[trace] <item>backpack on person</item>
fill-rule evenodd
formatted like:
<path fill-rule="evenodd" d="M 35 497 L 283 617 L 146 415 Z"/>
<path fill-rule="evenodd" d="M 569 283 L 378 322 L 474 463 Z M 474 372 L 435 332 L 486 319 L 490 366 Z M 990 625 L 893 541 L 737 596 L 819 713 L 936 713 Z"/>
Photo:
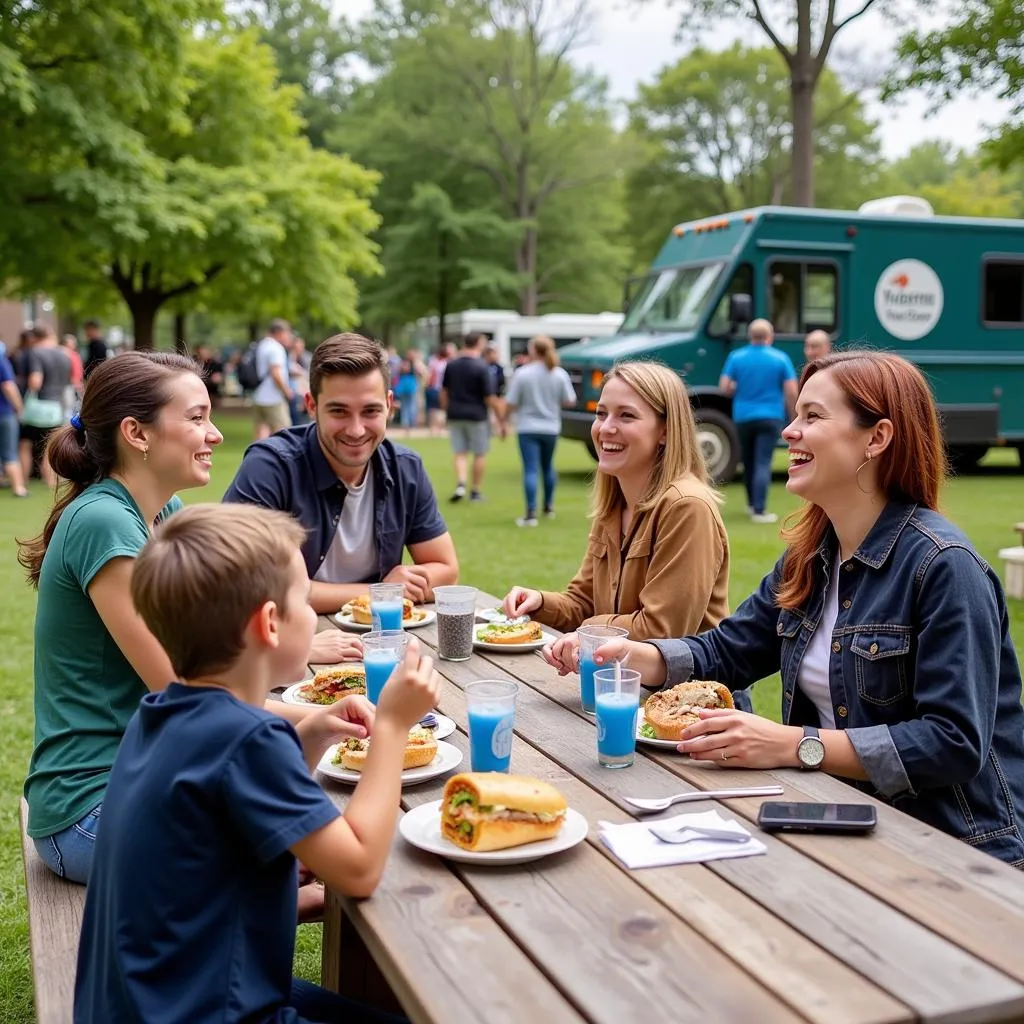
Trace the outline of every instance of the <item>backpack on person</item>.
<path fill-rule="evenodd" d="M 257 389 L 263 380 L 258 371 L 258 362 L 257 355 L 259 342 L 251 342 L 240 358 L 236 371 L 237 379 L 241 388 L 246 391 L 253 391 Z"/>

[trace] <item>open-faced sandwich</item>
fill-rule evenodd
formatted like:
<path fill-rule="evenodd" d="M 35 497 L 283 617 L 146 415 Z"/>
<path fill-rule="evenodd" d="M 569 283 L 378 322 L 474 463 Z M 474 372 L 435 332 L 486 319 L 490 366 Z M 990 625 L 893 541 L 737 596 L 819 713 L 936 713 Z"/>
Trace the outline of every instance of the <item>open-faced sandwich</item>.
<path fill-rule="evenodd" d="M 502 773 L 470 773 L 457 774 L 449 779 L 445 787 L 441 807 L 441 827 L 444 838 L 465 849 L 477 852 L 500 850 L 551 838 L 558 834 L 564 822 L 567 804 L 563 796 L 549 783 L 533 778 Z"/>
<path fill-rule="evenodd" d="M 434 760 L 438 751 L 438 745 L 431 730 L 423 728 L 415 728 L 410 731 L 403 761 L 403 770 L 427 766 Z M 369 739 L 351 738 L 339 744 L 332 760 L 334 764 L 355 772 L 361 772 L 364 768 L 370 743 Z"/>
<path fill-rule="evenodd" d="M 309 703 L 324 705 L 330 705 L 350 695 L 366 695 L 366 685 L 365 668 L 361 665 L 343 665 L 316 672 L 313 682 L 300 688 L 298 692 L 300 699 Z"/>
<path fill-rule="evenodd" d="M 699 708 L 734 708 L 732 693 L 721 683 L 710 681 L 690 681 L 656 693 L 649 697 L 644 706 L 645 725 L 641 730 L 642 734 L 652 738 L 668 740 L 679 740 L 683 730 L 699 720 Z"/>
<path fill-rule="evenodd" d="M 354 622 L 365 625 L 372 625 L 371 600 L 367 593 L 358 597 L 346 603 L 341 610 L 343 614 L 349 614 Z M 407 598 L 403 598 L 403 624 L 419 621 L 426 617 L 426 613 L 421 609 L 416 609 L 412 601 Z"/>
<path fill-rule="evenodd" d="M 528 620 L 507 624 L 500 624 L 494 623 L 478 628 L 477 633 L 478 640 L 485 643 L 499 645 L 510 645 L 526 643 L 541 640 L 543 636 L 540 624 L 533 621 Z"/>

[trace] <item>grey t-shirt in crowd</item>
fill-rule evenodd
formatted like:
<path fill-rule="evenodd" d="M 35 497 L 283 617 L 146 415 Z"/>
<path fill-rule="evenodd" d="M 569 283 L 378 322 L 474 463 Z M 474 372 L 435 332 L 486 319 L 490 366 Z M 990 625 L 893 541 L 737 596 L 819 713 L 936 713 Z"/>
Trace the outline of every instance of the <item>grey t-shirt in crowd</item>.
<path fill-rule="evenodd" d="M 562 367 L 557 366 L 549 370 L 543 362 L 537 360 L 515 370 L 506 398 L 507 403 L 516 407 L 516 429 L 518 433 L 561 434 L 561 409 L 564 403 L 575 401 L 575 393 L 567 373 Z"/>
<path fill-rule="evenodd" d="M 355 583 L 376 579 L 379 572 L 377 546 L 374 534 L 374 505 L 375 485 L 372 467 L 367 467 L 363 482 L 357 487 L 348 485 L 335 535 L 321 565 L 313 578 L 317 581 L 332 583 Z"/>
<path fill-rule="evenodd" d="M 42 384 L 38 392 L 39 399 L 43 401 L 63 401 L 65 392 L 71 381 L 71 363 L 66 353 L 57 347 L 34 347 L 28 350 L 28 373 L 42 372 Z"/>

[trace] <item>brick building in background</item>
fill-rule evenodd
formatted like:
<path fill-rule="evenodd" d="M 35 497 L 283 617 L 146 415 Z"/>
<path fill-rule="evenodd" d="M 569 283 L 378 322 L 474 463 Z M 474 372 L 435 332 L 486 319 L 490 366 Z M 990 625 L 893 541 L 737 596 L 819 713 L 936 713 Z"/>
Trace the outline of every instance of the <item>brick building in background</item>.
<path fill-rule="evenodd" d="M 0 338 L 10 350 L 16 346 L 20 331 L 37 323 L 45 323 L 57 332 L 58 320 L 55 305 L 44 295 L 39 294 L 22 300 L 14 299 L 0 299 Z"/>

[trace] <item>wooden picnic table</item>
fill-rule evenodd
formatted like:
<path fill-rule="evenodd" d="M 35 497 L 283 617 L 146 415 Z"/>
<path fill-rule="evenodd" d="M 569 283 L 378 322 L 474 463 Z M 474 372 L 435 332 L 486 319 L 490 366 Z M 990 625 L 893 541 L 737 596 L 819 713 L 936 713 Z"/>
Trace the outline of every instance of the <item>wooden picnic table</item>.
<path fill-rule="evenodd" d="M 636 871 L 626 870 L 598 840 L 598 821 L 632 822 L 621 797 L 780 783 L 786 791 L 775 799 L 846 802 L 870 799 L 828 775 L 790 770 L 752 771 L 698 765 L 679 755 L 640 746 L 634 767 L 611 771 L 597 765 L 594 723 L 580 708 L 577 676 L 560 678 L 537 653 L 484 653 L 463 662 L 436 662 L 446 684 L 438 709 L 456 721 L 459 731 L 445 739 L 466 752 L 461 770 L 469 770 L 464 684 L 476 679 L 509 677 L 520 683 L 511 771 L 550 780 L 591 825 L 587 841 L 564 853 L 516 867 L 486 867 L 450 862 L 415 849 L 397 835 L 381 885 L 371 900 L 352 900 L 328 891 L 323 944 L 323 983 L 350 996 L 384 1007 L 400 1005 L 415 1024 L 560 1024 L 644 1022 L 809 1021 L 819 1024 L 871 1024 L 902 1021 L 1024 1021 L 1024 874 L 879 802 L 877 830 L 867 836 L 756 833 L 769 849 L 766 855 Z M 672 808 L 664 816 L 711 807 L 752 827 L 761 799 L 745 799 Z M 441 798 L 444 777 L 403 790 L 402 812 Z M 322 777 L 324 788 L 342 809 L 352 788 Z M 434 625 L 414 630 L 421 643 L 437 646 Z M 499 600 L 481 592 L 477 607 L 493 607 Z M 338 628 L 324 617 L 320 628 Z"/>

